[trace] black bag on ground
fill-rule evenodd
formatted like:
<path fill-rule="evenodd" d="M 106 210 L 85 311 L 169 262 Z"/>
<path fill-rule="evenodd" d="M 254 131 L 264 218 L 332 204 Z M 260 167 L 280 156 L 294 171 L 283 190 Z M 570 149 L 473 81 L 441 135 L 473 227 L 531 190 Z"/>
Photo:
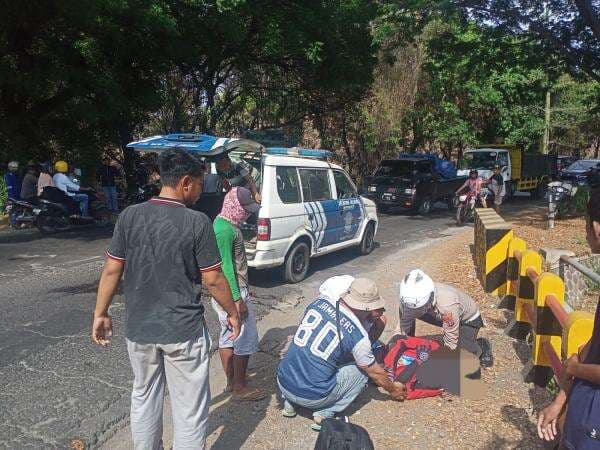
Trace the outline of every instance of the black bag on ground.
<path fill-rule="evenodd" d="M 374 450 L 374 445 L 368 433 L 364 428 L 354 424 L 349 423 L 343 420 L 333 419 L 323 419 L 322 426 L 314 448 L 316 450 Z"/>

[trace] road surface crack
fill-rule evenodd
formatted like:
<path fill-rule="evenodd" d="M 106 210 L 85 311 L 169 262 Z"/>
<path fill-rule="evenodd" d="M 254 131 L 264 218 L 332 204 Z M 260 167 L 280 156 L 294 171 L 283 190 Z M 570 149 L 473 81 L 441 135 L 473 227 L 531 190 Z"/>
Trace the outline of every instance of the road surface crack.
<path fill-rule="evenodd" d="M 75 379 L 92 380 L 109 387 L 125 391 L 129 390 L 129 387 L 119 386 L 93 376 L 72 376 L 62 375 L 53 370 L 45 370 L 37 369 L 28 365 L 25 361 L 21 361 L 18 363 L 22 366 L 28 371 L 39 373 L 46 373 L 51 374 L 61 379 Z"/>

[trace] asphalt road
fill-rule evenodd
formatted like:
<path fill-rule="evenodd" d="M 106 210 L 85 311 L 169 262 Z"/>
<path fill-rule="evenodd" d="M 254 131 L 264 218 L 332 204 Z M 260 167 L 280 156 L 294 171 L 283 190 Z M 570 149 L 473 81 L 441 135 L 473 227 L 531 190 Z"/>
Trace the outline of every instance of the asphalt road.
<path fill-rule="evenodd" d="M 0 405 L 0 449 L 43 448 L 67 448 L 74 439 L 81 439 L 93 448 L 120 427 L 127 418 L 129 405 L 129 390 L 132 376 L 122 334 L 124 313 L 123 299 L 119 295 L 111 309 L 114 320 L 115 334 L 109 350 L 94 347 L 89 338 L 90 322 L 104 251 L 111 234 L 111 229 L 88 228 L 64 233 L 51 237 L 40 236 L 36 230 L 0 232 Z M 453 217 L 441 204 L 428 217 L 410 216 L 402 213 L 380 216 L 380 226 L 377 236 L 378 246 L 371 255 L 359 257 L 351 249 L 314 259 L 308 279 L 298 285 L 285 285 L 273 271 L 250 272 L 258 315 L 262 317 L 271 309 L 316 287 L 329 276 L 344 273 L 358 274 L 379 259 L 401 248 L 420 241 L 441 236 L 454 226 Z M 216 336 L 217 327 L 214 314 L 209 306 L 207 314 L 210 331 Z"/>

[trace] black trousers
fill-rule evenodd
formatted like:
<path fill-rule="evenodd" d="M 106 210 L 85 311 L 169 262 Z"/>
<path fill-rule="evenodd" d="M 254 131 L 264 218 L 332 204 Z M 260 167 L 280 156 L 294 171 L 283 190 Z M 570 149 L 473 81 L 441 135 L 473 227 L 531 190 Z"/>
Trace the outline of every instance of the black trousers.
<path fill-rule="evenodd" d="M 479 358 L 482 353 L 481 347 L 477 341 L 477 336 L 479 332 L 480 328 L 484 326 L 481 316 L 467 323 L 460 323 L 459 328 L 459 334 L 458 347 L 466 350 L 474 354 Z M 442 321 L 430 313 L 427 313 L 418 319 L 428 323 L 442 328 Z M 409 331 L 407 335 L 414 336 L 415 334 L 416 323 Z"/>

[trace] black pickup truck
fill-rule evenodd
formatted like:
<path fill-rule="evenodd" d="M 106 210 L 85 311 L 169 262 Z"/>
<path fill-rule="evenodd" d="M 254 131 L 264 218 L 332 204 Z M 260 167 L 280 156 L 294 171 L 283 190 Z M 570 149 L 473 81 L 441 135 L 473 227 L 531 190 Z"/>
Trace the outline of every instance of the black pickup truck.
<path fill-rule="evenodd" d="M 428 214 L 435 202 L 445 201 L 449 209 L 453 209 L 456 190 L 465 182 L 466 176 L 444 179 L 437 174 L 434 168 L 434 162 L 426 157 L 411 157 L 394 160 L 383 160 L 373 175 L 365 180 L 365 190 L 364 195 L 373 200 L 377 205 L 379 211 L 385 212 L 391 208 L 403 208 L 419 214 Z"/>

